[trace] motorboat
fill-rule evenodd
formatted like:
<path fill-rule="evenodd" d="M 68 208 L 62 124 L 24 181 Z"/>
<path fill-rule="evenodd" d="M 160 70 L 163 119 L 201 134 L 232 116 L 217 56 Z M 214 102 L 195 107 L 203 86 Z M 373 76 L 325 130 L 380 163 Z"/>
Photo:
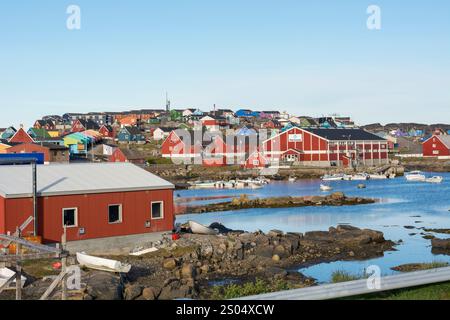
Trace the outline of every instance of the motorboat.
<path fill-rule="evenodd" d="M 334 174 L 332 175 L 325 175 L 321 178 L 323 182 L 324 181 L 342 181 L 344 179 L 344 175 L 342 174 Z"/>
<path fill-rule="evenodd" d="M 432 176 L 434 177 L 428 178 L 427 177 L 426 182 L 431 183 L 442 183 L 444 179 L 442 176 Z"/>
<path fill-rule="evenodd" d="M 382 174 L 370 174 L 369 177 L 370 180 L 384 180 L 389 178 L 386 175 Z"/>
<path fill-rule="evenodd" d="M 298 179 L 296 177 L 292 176 L 290 176 L 288 180 L 290 182 L 294 182 Z"/>
<path fill-rule="evenodd" d="M 196 234 L 205 235 L 217 235 L 219 232 L 216 230 L 203 225 L 199 223 L 193 221 L 189 221 L 189 226 L 192 232 L 192 233 Z"/>
<path fill-rule="evenodd" d="M 119 273 L 128 273 L 131 268 L 131 264 L 126 264 L 116 260 L 107 259 L 88 255 L 82 251 L 81 253 L 77 252 L 76 254 L 78 263 L 82 266 L 93 269 L 98 270 Z"/>
<path fill-rule="evenodd" d="M 15 276 L 16 273 L 8 268 L 0 268 L 0 287 L 2 287 L 11 277 Z M 14 280 L 10 282 L 8 286 L 4 289 L 10 290 L 8 289 L 15 289 L 16 287 L 16 280 L 14 277 Z M 22 289 L 24 287 L 27 280 L 27 278 L 22 275 L 21 278 L 21 285 Z"/>
<path fill-rule="evenodd" d="M 409 173 L 404 177 L 408 180 L 406 181 L 412 181 L 425 182 L 426 180 L 426 176 L 420 171 L 413 171 Z"/>
<path fill-rule="evenodd" d="M 351 179 L 353 181 L 363 181 L 368 180 L 370 176 L 368 174 L 364 173 L 359 173 L 354 175 L 353 175 Z"/>
<path fill-rule="evenodd" d="M 334 188 L 331 187 L 326 185 L 321 184 L 320 186 L 320 190 L 325 192 L 330 191 Z"/>

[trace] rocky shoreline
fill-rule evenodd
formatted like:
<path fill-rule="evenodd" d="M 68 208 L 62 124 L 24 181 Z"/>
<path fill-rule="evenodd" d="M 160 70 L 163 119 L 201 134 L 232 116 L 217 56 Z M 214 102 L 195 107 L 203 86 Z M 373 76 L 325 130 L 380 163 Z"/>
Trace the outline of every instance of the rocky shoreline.
<path fill-rule="evenodd" d="M 383 256 L 385 251 L 394 250 L 394 242 L 384 239 L 383 233 L 371 230 L 364 230 L 345 225 L 341 225 L 336 228 L 332 227 L 327 231 L 319 231 L 303 233 L 285 233 L 275 230 L 265 233 L 259 231 L 251 233 L 234 231 L 215 236 L 205 236 L 186 233 L 178 240 L 165 239 L 157 252 L 138 257 L 128 256 L 117 256 L 112 258 L 132 264 L 132 269 L 128 274 L 120 276 L 115 274 L 86 269 L 82 271 L 82 290 L 70 294 L 70 299 L 97 300 L 166 300 L 182 298 L 197 299 L 210 299 L 212 290 L 217 291 L 217 281 L 232 279 L 240 283 L 248 283 L 261 279 L 275 288 L 282 282 L 284 288 L 296 288 L 314 285 L 316 281 L 297 272 L 299 268 L 315 264 L 340 260 L 362 260 Z M 37 299 L 45 290 L 51 281 L 36 277 L 34 282 L 24 289 L 24 299 Z M 56 291 L 52 298 L 58 299 L 60 295 Z M 0 299 L 6 299 L 3 294 Z"/>
<path fill-rule="evenodd" d="M 355 197 L 353 198 L 346 197 L 342 192 L 336 192 L 332 194 L 324 196 L 285 197 L 267 198 L 250 199 L 247 195 L 243 195 L 239 198 L 233 198 L 232 201 L 194 206 L 187 206 L 183 208 L 184 212 L 177 212 L 187 214 L 198 214 L 212 212 L 218 212 L 259 208 L 288 208 L 314 206 L 342 206 L 370 204 L 375 203 L 375 199 Z"/>

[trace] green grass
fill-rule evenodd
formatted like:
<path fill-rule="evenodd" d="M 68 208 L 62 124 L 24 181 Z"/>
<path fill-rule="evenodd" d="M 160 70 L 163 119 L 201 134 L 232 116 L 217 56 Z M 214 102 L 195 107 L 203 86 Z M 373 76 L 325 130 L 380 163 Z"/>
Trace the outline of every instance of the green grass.
<path fill-rule="evenodd" d="M 412 288 L 406 289 L 395 290 L 382 293 L 368 295 L 350 298 L 348 299 L 355 300 L 450 300 L 450 282 L 446 282 L 448 283 L 443 283 Z"/>
<path fill-rule="evenodd" d="M 232 299 L 242 297 L 274 292 L 282 291 L 292 289 L 287 282 L 280 280 L 273 283 L 269 283 L 265 281 L 257 278 L 255 282 L 249 282 L 242 285 L 233 284 L 225 286 L 217 286 L 213 287 L 211 295 L 211 299 L 214 300 Z"/>
<path fill-rule="evenodd" d="M 337 270 L 332 273 L 331 280 L 332 283 L 338 283 L 352 281 L 363 279 L 365 277 L 358 275 L 353 275 L 343 270 Z"/>

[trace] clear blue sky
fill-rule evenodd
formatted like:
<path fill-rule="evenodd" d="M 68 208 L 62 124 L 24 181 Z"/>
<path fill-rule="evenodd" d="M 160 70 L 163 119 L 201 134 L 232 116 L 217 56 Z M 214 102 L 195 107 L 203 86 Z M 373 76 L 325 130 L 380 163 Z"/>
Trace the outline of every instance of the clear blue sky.
<path fill-rule="evenodd" d="M 415 1 L 405 0 L 372 1 L 358 0 L 221 0 L 71 0 L 9 0 L 0 2 L 0 126 L 24 124 L 28 126 L 43 115 L 91 111 L 116 111 L 136 107 L 151 108 L 164 107 L 165 91 L 169 92 L 174 108 L 197 107 L 207 110 L 214 104 L 220 107 L 286 110 L 299 115 L 318 115 L 334 113 L 352 116 L 360 123 L 406 121 L 429 122 L 450 122 L 450 0 Z M 371 31 L 366 28 L 366 10 L 369 4 L 378 4 L 382 11 L 382 31 Z M 82 12 L 82 29 L 77 31 L 66 30 L 66 7 L 71 4 L 80 5 Z"/>

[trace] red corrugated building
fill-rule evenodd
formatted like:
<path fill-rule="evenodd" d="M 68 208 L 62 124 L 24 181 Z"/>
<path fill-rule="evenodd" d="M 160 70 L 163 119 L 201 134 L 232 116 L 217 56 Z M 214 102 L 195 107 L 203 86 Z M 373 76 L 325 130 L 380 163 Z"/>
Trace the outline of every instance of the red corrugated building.
<path fill-rule="evenodd" d="M 67 226 L 67 240 L 72 241 L 152 233 L 172 230 L 174 225 L 173 194 L 174 185 L 130 163 L 112 163 L 110 164 L 78 164 L 37 166 L 37 200 L 38 233 L 45 243 L 59 242 L 65 225 Z M 14 232 L 27 218 L 34 215 L 32 196 L 32 171 L 30 166 L 0 166 L 0 233 Z M 23 233 L 26 237 L 34 232 L 34 227 L 30 224 Z"/>
<path fill-rule="evenodd" d="M 423 156 L 426 157 L 446 157 L 450 156 L 450 136 L 440 135 L 434 135 L 422 143 L 422 147 L 423 145 Z"/>
<path fill-rule="evenodd" d="M 357 163 L 365 165 L 376 165 L 388 163 L 388 144 L 386 140 L 361 129 L 302 129 L 297 127 L 293 127 L 275 136 L 270 138 L 263 143 L 263 155 L 272 161 L 278 159 L 281 161 L 294 162 L 306 165 L 327 167 L 328 166 L 348 166 L 352 163 Z"/>
<path fill-rule="evenodd" d="M 22 128 L 20 128 L 9 140 L 10 143 L 31 143 L 35 142 L 31 136 Z"/>

